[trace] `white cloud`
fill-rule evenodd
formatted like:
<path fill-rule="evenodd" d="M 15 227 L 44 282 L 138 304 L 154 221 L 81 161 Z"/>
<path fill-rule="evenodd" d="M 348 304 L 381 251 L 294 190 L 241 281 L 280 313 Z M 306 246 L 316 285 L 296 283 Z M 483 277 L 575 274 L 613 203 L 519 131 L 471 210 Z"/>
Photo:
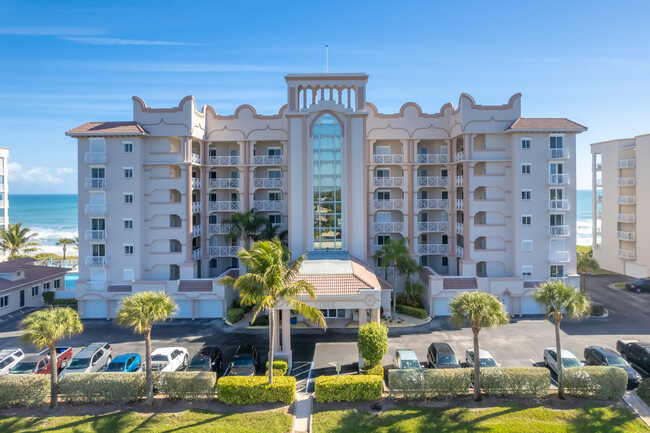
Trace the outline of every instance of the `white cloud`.
<path fill-rule="evenodd" d="M 40 184 L 44 185 L 49 184 L 59 185 L 73 183 L 76 185 L 76 169 L 70 168 L 56 168 L 54 169 L 42 166 L 25 166 L 17 162 L 10 162 L 8 165 L 8 179 L 10 183 Z"/>
<path fill-rule="evenodd" d="M 39 36 L 52 36 L 75 35 L 85 35 L 102 34 L 104 32 L 97 29 L 85 27 L 53 27 L 31 26 L 0 26 L 0 34 L 7 35 Z"/>
<path fill-rule="evenodd" d="M 177 46 L 200 45 L 204 45 L 206 44 L 188 43 L 184 42 L 164 41 L 138 40 L 114 38 L 92 37 L 62 37 L 62 39 L 84 44 L 97 45 L 142 45 L 149 46 L 154 45 Z"/>

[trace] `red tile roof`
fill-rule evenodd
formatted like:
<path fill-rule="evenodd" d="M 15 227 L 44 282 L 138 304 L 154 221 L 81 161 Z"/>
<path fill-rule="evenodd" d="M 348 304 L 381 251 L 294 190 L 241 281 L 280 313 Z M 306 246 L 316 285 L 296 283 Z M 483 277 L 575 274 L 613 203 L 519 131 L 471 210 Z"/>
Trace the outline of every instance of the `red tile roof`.
<path fill-rule="evenodd" d="M 515 130 L 528 131 L 587 131 L 586 127 L 570 120 L 565 118 L 519 118 L 506 130 L 509 131 Z"/>
<path fill-rule="evenodd" d="M 121 122 L 118 121 L 114 122 L 88 122 L 65 133 L 69 136 L 116 135 L 148 135 L 147 131 L 135 121 L 125 121 Z"/>
<path fill-rule="evenodd" d="M 374 289 L 363 281 L 352 274 L 329 274 L 307 275 L 300 274 L 294 280 L 305 280 L 316 289 L 316 296 L 329 295 L 355 295 L 359 294 L 361 289 Z"/>

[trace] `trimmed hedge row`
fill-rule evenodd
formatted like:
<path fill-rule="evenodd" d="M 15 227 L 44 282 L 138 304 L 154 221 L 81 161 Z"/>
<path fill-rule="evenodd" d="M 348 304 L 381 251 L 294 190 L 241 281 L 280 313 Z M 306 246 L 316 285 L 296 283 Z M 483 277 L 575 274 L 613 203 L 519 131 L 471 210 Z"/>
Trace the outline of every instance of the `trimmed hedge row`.
<path fill-rule="evenodd" d="M 216 373 L 212 372 L 168 372 L 162 374 L 158 381 L 157 385 L 159 392 L 171 398 L 180 399 L 211 399 L 215 397 Z"/>
<path fill-rule="evenodd" d="M 0 376 L 0 407 L 22 406 L 27 407 L 31 407 L 43 404 L 49 399 L 50 389 L 50 375 L 44 375 L 38 374 L 28 375 L 6 375 Z"/>
<path fill-rule="evenodd" d="M 321 376 L 315 379 L 315 397 L 318 402 L 351 401 L 378 401 L 382 398 L 383 381 L 382 377 L 375 375 L 345 375 L 343 376 Z"/>
<path fill-rule="evenodd" d="M 238 322 L 244 318 L 245 313 L 244 309 L 240 308 L 231 308 L 231 309 L 227 311 L 226 318 L 227 321 L 232 324 Z"/>
<path fill-rule="evenodd" d="M 404 305 L 396 305 L 396 313 L 408 315 L 414 317 L 421 319 L 425 319 L 429 316 L 428 312 L 424 309 L 420 308 L 415 308 L 410 306 Z"/>
<path fill-rule="evenodd" d="M 217 393 L 219 400 L 228 405 L 255 404 L 259 404 L 269 402 L 281 402 L 286 404 L 290 404 L 294 401 L 296 389 L 296 377 L 286 376 L 275 377 L 273 385 L 269 385 L 266 377 L 260 376 L 226 376 L 219 379 L 217 383 Z"/>
<path fill-rule="evenodd" d="M 436 369 L 404 370 L 396 369 L 388 371 L 388 385 L 391 397 L 402 397 L 406 399 L 450 399 L 460 395 L 466 394 L 471 385 L 472 373 L 471 369 Z"/>
<path fill-rule="evenodd" d="M 641 382 L 637 390 L 637 392 L 639 396 L 646 404 L 650 406 L 650 379 L 646 378 L 643 382 Z"/>
<path fill-rule="evenodd" d="M 129 402 L 141 399 L 145 396 L 145 372 L 139 373 L 68 373 L 61 380 L 59 386 L 59 390 L 65 399 L 73 403 L 123 404 Z"/>
<path fill-rule="evenodd" d="M 586 366 L 582 367 L 573 367 L 565 369 L 565 387 L 569 394 L 585 397 L 589 397 L 601 400 L 616 400 L 621 398 L 626 391 L 628 378 L 627 374 L 623 369 L 616 367 L 594 366 Z"/>
<path fill-rule="evenodd" d="M 532 398 L 544 396 L 548 394 L 550 385 L 550 377 L 546 369 L 531 367 L 503 367 L 499 368 L 481 368 L 481 387 L 486 395 L 499 396 L 512 396 L 522 398 Z"/>
<path fill-rule="evenodd" d="M 373 375 L 380 376 L 383 380 L 384 374 L 384 370 L 382 366 L 381 365 L 377 365 L 368 369 L 363 369 L 361 373 L 364 375 Z"/>
<path fill-rule="evenodd" d="M 282 360 L 274 360 L 273 362 L 273 366 L 274 374 L 276 374 L 276 371 L 280 370 L 282 377 L 286 375 L 288 371 L 288 364 L 286 361 Z M 268 372 L 269 365 L 268 360 L 265 367 Z"/>

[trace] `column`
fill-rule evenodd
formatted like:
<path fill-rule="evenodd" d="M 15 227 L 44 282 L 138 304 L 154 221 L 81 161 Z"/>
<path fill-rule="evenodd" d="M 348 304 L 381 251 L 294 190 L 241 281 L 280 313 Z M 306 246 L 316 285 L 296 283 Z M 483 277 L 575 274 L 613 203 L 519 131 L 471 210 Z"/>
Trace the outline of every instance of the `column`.
<path fill-rule="evenodd" d="M 291 351 L 291 339 L 290 316 L 290 309 L 283 309 L 282 312 L 282 352 L 287 353 Z"/>
<path fill-rule="evenodd" d="M 380 309 L 376 308 L 378 309 L 371 309 L 371 321 L 374 322 L 379 322 L 380 320 Z"/>
<path fill-rule="evenodd" d="M 273 333 L 274 331 L 274 351 L 276 352 L 280 352 L 281 350 L 280 343 L 279 338 L 280 340 L 280 335 L 279 310 L 275 308 L 273 312 L 274 316 L 274 328 Z"/>
<path fill-rule="evenodd" d="M 367 309 L 365 308 L 359 308 L 359 325 L 360 327 L 367 323 Z"/>

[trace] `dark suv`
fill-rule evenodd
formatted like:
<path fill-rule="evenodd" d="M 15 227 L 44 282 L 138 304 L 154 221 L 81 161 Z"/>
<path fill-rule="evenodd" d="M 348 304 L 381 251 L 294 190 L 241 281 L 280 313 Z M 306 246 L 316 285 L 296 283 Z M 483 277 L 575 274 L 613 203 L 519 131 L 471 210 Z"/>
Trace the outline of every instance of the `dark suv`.
<path fill-rule="evenodd" d="M 626 289 L 639 293 L 644 292 L 650 292 L 650 278 L 640 278 L 632 282 L 629 282 L 625 284 Z"/>
<path fill-rule="evenodd" d="M 221 370 L 222 362 L 222 354 L 220 349 L 216 346 L 204 345 L 193 356 L 186 371 L 209 371 L 218 372 Z"/>
<path fill-rule="evenodd" d="M 428 347 L 427 356 L 428 366 L 431 368 L 460 368 L 460 364 L 449 344 L 442 342 L 434 342 Z"/>
<path fill-rule="evenodd" d="M 613 350 L 596 346 L 587 346 L 584 351 L 584 356 L 585 360 L 588 365 L 605 366 L 609 366 L 622 368 L 628 374 L 628 389 L 633 389 L 637 387 L 643 378 L 635 371 L 623 357 Z"/>

